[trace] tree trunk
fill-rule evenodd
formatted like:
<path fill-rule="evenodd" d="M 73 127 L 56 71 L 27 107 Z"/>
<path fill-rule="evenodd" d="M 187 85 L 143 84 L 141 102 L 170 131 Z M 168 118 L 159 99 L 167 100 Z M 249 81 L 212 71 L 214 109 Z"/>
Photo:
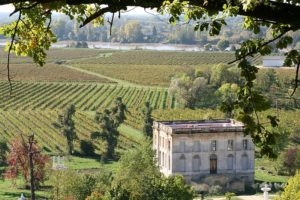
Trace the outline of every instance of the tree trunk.
<path fill-rule="evenodd" d="M 31 196 L 31 200 L 35 200 L 35 184 L 34 171 L 33 158 L 34 152 L 32 152 L 32 147 L 34 140 L 34 135 L 33 135 L 29 137 L 29 149 L 28 153 L 29 159 L 30 178 L 30 184 Z"/>

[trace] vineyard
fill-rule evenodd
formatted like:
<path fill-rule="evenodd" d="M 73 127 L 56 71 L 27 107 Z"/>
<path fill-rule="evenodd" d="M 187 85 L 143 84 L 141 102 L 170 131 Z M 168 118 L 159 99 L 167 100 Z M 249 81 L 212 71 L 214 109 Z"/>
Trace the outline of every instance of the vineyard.
<path fill-rule="evenodd" d="M 110 50 L 106 50 L 86 49 L 75 49 L 63 48 L 65 49 L 59 48 L 54 48 L 47 51 L 47 59 L 46 61 L 47 63 L 51 62 L 64 61 L 75 59 L 79 59 L 84 58 L 86 59 L 98 56 L 99 54 L 109 52 L 113 52 Z M 19 56 L 15 56 L 12 52 L 11 57 L 11 63 L 18 64 L 33 63 L 32 58 L 28 57 Z M 7 56 L 7 52 L 4 51 L 3 48 L 0 48 L 0 64 L 5 63 L 6 63 Z"/>
<path fill-rule="evenodd" d="M 140 84 L 146 86 L 160 86 L 169 87 L 171 78 L 181 73 L 186 73 L 192 71 L 197 67 L 192 66 L 188 66 L 156 65 L 117 65 L 109 64 L 111 65 L 105 64 L 75 64 L 74 67 L 86 70 L 107 76 L 137 84 Z M 201 66 L 201 70 L 208 70 L 209 66 Z"/>
<path fill-rule="evenodd" d="M 21 64 L 11 64 L 13 93 L 9 94 L 9 86 L 5 74 L 0 75 L 0 84 L 0 134 L 9 139 L 22 132 L 26 134 L 35 133 L 39 142 L 47 152 L 53 153 L 63 151 L 65 147 L 65 140 L 58 130 L 51 124 L 57 120 L 59 114 L 70 104 L 75 104 L 77 112 L 75 117 L 76 131 L 81 139 L 89 138 L 91 132 L 96 131 L 98 127 L 94 120 L 94 115 L 96 110 L 100 111 L 112 105 L 115 98 L 120 96 L 128 107 L 126 123 L 120 129 L 121 134 L 118 151 L 121 152 L 137 144 L 140 138 L 143 124 L 141 110 L 147 100 L 154 109 L 153 116 L 155 120 L 175 120 L 223 118 L 224 114 L 216 110 L 193 110 L 177 108 L 175 99 L 169 95 L 167 87 L 172 77 L 178 74 L 191 71 L 195 69 L 210 70 L 212 65 L 221 62 L 226 63 L 234 58 L 233 53 L 184 52 L 123 51 L 80 49 L 52 49 L 48 55 L 48 62 L 53 62 L 40 68 L 32 64 L 30 58 L 23 57 L 19 58 L 13 58 L 13 63 L 23 63 Z M 296 111 L 282 111 L 281 117 L 283 126 L 293 127 L 299 123 L 293 120 L 300 112 Z M 293 75 L 292 70 L 278 70 L 278 78 L 287 83 Z M 98 140 L 97 151 L 101 153 L 103 146 Z M 261 58 L 255 56 L 252 62 L 259 63 Z M 1 52 L 1 63 L 5 62 L 3 52 Z M 72 69 L 75 68 L 90 71 L 91 73 Z M 122 80 L 137 84 L 123 84 Z M 1 71 L 5 70 L 2 64 Z M 293 118 L 287 116 L 296 116 Z"/>
<path fill-rule="evenodd" d="M 210 64 L 227 63 L 235 59 L 234 53 L 230 52 L 186 52 L 164 51 L 116 51 L 111 53 L 104 53 L 100 54 L 97 58 L 93 59 L 89 59 L 73 60 L 72 63 L 93 64 L 102 64 L 125 65 L 157 65 L 190 66 L 194 66 Z M 251 59 L 252 62 L 256 64 L 261 64 L 261 57 L 257 56 Z"/>
<path fill-rule="evenodd" d="M 75 70 L 69 69 L 60 65 L 54 64 L 47 64 L 42 67 L 38 67 L 32 64 L 13 64 L 10 66 L 11 78 L 15 81 L 34 81 L 32 82 L 39 81 L 57 81 L 62 82 L 67 81 L 94 82 L 107 83 L 111 83 L 112 81 L 98 76 L 92 75 Z M 0 73 L 0 80 L 7 80 L 7 75 L 4 73 Z M 0 64 L 0 71 L 5 72 L 6 66 Z"/>
<path fill-rule="evenodd" d="M 0 132 L 3 137 L 9 140 L 19 134 L 22 133 L 26 135 L 31 134 L 34 132 L 37 140 L 46 152 L 63 152 L 65 147 L 65 139 L 58 129 L 53 126 L 53 123 L 57 121 L 58 115 L 61 112 L 50 110 L 44 110 L 42 111 L 2 111 L 0 114 Z M 90 139 L 90 133 L 99 130 L 98 125 L 94 122 L 93 114 L 80 111 L 76 113 L 75 119 L 76 127 L 76 131 L 80 139 Z M 125 150 L 137 144 L 138 142 L 137 137 L 130 136 L 121 132 L 120 140 L 118 150 L 121 151 Z M 96 145 L 98 152 L 102 152 L 103 145 L 98 141 Z"/>
<path fill-rule="evenodd" d="M 168 95 L 167 89 L 159 89 L 136 87 L 127 87 L 119 85 L 111 84 L 85 83 L 75 82 L 71 83 L 47 82 L 43 83 L 39 82 L 35 83 L 31 82 L 13 82 L 13 92 L 11 96 L 9 93 L 9 88 L 7 82 L 0 82 L 0 95 L 1 99 L 0 104 L 0 108 L 4 110 L 25 110 L 48 109 L 55 109 L 59 110 L 63 109 L 70 104 L 74 104 L 78 110 L 87 111 L 92 111 L 109 107 L 117 96 L 122 97 L 123 101 L 127 106 L 129 108 L 139 108 L 143 106 L 146 101 L 151 102 L 151 106 L 156 109 L 166 109 L 175 107 L 175 100 Z"/>

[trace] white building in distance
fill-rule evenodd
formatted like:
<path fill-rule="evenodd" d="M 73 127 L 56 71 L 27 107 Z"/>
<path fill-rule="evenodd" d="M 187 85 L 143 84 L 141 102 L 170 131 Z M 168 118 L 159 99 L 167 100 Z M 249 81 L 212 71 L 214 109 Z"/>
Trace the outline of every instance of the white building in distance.
<path fill-rule="evenodd" d="M 154 122 L 153 129 L 153 147 L 156 153 L 158 164 L 162 173 L 167 176 L 175 174 L 182 174 L 187 181 L 203 182 L 212 185 L 218 185 L 229 188 L 239 188 L 236 190 L 243 190 L 245 186 L 253 184 L 254 178 L 254 145 L 250 136 L 244 136 L 243 129 L 244 127 L 242 123 L 231 119 L 213 120 L 189 121 L 162 121 Z"/>
<path fill-rule="evenodd" d="M 284 63 L 285 57 L 286 56 L 263 56 L 263 67 L 282 67 Z"/>

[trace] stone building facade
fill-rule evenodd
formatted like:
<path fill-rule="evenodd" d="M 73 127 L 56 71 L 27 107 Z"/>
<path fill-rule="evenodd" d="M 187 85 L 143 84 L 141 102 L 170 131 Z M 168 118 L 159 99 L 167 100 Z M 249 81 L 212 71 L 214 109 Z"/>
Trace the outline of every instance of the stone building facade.
<path fill-rule="evenodd" d="M 159 166 L 162 173 L 167 176 L 174 174 L 182 174 L 187 181 L 206 182 L 211 185 L 216 184 L 222 185 L 228 187 L 229 184 L 236 184 L 238 181 L 250 186 L 254 180 L 254 145 L 250 136 L 244 136 L 242 123 L 231 119 L 223 120 L 182 121 L 162 121 L 154 122 L 153 129 L 153 147 L 156 152 L 157 160 Z"/>

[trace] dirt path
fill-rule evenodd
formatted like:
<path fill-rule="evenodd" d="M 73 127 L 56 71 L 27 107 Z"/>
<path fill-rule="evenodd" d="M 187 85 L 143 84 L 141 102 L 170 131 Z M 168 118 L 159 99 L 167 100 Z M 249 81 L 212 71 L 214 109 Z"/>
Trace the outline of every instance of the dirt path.
<path fill-rule="evenodd" d="M 98 73 L 87 70 L 80 68 L 75 67 L 69 64 L 62 64 L 61 66 L 74 70 L 75 70 L 88 74 L 100 77 L 100 78 L 104 78 L 112 81 L 116 83 L 124 86 L 140 88 L 146 88 L 161 89 L 165 89 L 165 87 L 159 86 L 142 85 L 129 82 L 124 80 L 118 79 L 103 75 L 103 74 Z"/>

